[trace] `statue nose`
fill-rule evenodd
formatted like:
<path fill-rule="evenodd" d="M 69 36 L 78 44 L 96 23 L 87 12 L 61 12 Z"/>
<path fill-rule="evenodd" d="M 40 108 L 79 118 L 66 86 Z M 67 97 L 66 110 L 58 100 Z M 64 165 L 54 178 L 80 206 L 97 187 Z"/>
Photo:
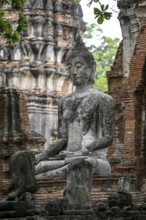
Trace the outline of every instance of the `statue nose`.
<path fill-rule="evenodd" d="M 77 75 L 77 72 L 75 68 L 73 71 L 73 74 L 71 75 Z"/>

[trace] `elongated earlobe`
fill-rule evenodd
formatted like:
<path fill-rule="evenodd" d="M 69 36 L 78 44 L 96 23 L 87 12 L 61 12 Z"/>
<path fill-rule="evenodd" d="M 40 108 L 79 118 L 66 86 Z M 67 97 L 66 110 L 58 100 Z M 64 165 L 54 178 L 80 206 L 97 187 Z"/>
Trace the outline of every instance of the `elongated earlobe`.
<path fill-rule="evenodd" d="M 92 68 L 93 76 L 95 74 L 96 70 L 96 62 L 94 62 L 96 61 L 92 62 Z"/>
<path fill-rule="evenodd" d="M 91 66 L 89 70 L 90 74 L 89 79 L 88 83 L 89 81 L 89 84 L 93 84 L 94 82 L 94 78 L 96 70 L 96 63 L 93 61 L 91 64 Z"/>

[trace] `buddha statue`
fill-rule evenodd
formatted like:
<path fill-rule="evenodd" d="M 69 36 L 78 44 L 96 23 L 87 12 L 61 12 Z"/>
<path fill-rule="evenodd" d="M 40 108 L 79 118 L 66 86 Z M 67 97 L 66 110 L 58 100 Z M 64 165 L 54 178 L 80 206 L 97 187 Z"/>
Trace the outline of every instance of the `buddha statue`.
<path fill-rule="evenodd" d="M 36 179 L 43 179 L 59 177 L 65 177 L 67 172 L 68 166 L 71 162 L 78 158 L 82 158 L 88 161 L 92 164 L 94 174 L 100 176 L 108 176 L 110 173 L 110 165 L 107 159 L 107 154 L 108 148 L 112 143 L 114 136 L 114 105 L 112 97 L 93 88 L 92 84 L 96 68 L 96 64 L 92 55 L 85 46 L 79 37 L 74 48 L 66 54 L 66 58 L 68 69 L 75 87 L 75 91 L 59 100 L 58 107 L 58 116 L 59 120 L 58 125 L 59 129 L 58 141 L 54 144 L 50 145 L 49 148 L 36 156 L 35 175 Z"/>

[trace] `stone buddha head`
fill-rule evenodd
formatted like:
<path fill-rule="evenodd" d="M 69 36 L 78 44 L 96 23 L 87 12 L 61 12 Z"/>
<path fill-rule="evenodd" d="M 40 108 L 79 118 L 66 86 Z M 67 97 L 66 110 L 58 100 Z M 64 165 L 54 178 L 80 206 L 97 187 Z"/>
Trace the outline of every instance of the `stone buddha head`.
<path fill-rule="evenodd" d="M 96 65 L 94 59 L 92 55 L 88 50 L 82 41 L 80 37 L 78 37 L 75 47 L 70 51 L 68 52 L 66 60 L 67 60 L 69 72 L 71 76 L 73 83 L 73 85 L 77 86 L 81 86 L 92 85 L 94 80 L 93 80 L 96 68 Z"/>

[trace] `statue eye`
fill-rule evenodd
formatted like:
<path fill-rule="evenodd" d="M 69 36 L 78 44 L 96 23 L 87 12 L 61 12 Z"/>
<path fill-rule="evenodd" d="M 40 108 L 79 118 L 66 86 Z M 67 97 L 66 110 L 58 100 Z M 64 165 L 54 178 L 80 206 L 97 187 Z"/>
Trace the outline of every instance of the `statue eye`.
<path fill-rule="evenodd" d="M 68 69 L 71 69 L 72 65 L 71 67 L 71 64 L 69 64 L 67 65 Z"/>
<path fill-rule="evenodd" d="M 80 64 L 77 64 L 76 67 L 78 69 L 82 67 Z"/>

